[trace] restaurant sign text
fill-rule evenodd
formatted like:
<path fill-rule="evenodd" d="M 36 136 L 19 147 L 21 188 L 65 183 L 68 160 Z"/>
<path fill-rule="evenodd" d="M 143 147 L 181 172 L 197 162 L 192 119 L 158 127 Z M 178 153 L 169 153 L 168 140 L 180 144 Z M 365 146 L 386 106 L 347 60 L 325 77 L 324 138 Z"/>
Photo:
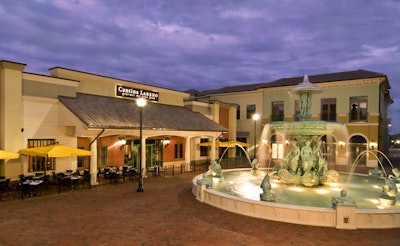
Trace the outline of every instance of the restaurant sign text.
<path fill-rule="evenodd" d="M 117 85 L 116 88 L 116 95 L 121 97 L 136 98 L 143 98 L 152 101 L 158 101 L 159 98 L 159 94 L 160 93 L 151 91 L 127 87 L 121 85 Z"/>

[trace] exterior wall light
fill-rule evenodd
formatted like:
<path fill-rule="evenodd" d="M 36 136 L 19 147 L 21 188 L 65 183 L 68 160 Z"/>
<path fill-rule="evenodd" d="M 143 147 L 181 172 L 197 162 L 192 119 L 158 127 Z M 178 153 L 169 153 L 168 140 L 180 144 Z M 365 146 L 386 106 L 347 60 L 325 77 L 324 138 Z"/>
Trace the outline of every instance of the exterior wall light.
<path fill-rule="evenodd" d="M 375 140 L 372 140 L 369 145 L 370 145 L 370 149 L 373 150 L 377 148 L 377 143 L 373 141 Z"/>
<path fill-rule="evenodd" d="M 342 150 L 345 145 L 345 142 L 343 141 L 339 141 L 338 144 L 339 145 Z"/>
<path fill-rule="evenodd" d="M 126 141 L 127 140 L 123 139 L 119 141 L 120 143 L 120 150 L 121 150 L 125 147 L 126 143 Z"/>
<path fill-rule="evenodd" d="M 162 142 L 164 142 L 165 148 L 170 144 L 170 140 L 171 139 L 167 138 Z"/>

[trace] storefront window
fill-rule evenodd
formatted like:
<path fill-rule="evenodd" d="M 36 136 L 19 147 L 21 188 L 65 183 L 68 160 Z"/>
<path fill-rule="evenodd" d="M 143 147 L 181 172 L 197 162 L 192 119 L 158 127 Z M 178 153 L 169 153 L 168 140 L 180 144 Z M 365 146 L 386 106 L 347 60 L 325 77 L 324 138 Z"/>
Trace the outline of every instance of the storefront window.
<path fill-rule="evenodd" d="M 54 170 L 55 162 L 55 158 L 47 158 L 47 161 L 45 157 L 33 156 L 29 156 L 28 169 L 29 172 L 33 172 L 49 170 Z M 55 139 L 28 139 L 28 148 L 39 147 L 43 146 L 52 145 L 56 143 Z"/>

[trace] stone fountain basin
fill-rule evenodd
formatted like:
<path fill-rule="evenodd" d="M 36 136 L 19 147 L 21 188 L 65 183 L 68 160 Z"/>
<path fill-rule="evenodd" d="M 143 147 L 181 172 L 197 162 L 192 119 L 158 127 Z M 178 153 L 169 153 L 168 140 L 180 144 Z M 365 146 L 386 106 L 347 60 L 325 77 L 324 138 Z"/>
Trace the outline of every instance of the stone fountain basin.
<path fill-rule="evenodd" d="M 263 219 L 297 224 L 327 227 L 333 227 L 339 229 L 377 229 L 400 228 L 400 208 L 386 209 L 358 209 L 353 206 L 340 206 L 328 208 L 296 205 L 253 200 L 239 197 L 223 193 L 210 188 L 203 184 L 199 184 L 196 182 L 204 176 L 202 174 L 195 177 L 192 181 L 192 194 L 200 201 L 220 209 L 247 216 Z M 235 169 L 231 170 L 224 170 L 224 172 L 235 171 L 250 171 L 250 169 Z"/>

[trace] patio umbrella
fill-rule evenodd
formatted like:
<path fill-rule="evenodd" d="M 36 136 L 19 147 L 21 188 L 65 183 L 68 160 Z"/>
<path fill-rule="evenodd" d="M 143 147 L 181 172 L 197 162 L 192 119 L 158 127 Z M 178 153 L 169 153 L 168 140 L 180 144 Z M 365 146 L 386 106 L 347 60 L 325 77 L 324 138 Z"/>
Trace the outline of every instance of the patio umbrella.
<path fill-rule="evenodd" d="M 38 156 L 47 158 L 64 157 L 85 156 L 91 156 L 92 152 L 87 150 L 80 149 L 67 146 L 60 144 L 54 144 L 56 145 L 52 145 L 37 147 L 23 149 L 19 150 L 20 154 L 35 156 Z M 44 168 L 44 172 L 46 175 L 46 168 Z"/>
<path fill-rule="evenodd" d="M 215 147 L 236 147 L 236 145 L 239 145 L 243 147 L 246 147 L 251 146 L 247 143 L 246 143 L 234 140 L 232 140 L 224 142 L 220 141 L 216 141 L 215 145 L 217 146 Z M 211 146 L 212 143 L 210 142 L 202 142 L 204 143 L 200 143 L 199 146 Z"/>
<path fill-rule="evenodd" d="M 33 156 L 50 157 L 50 158 L 57 157 L 63 157 L 84 156 L 91 156 L 92 152 L 87 150 L 80 149 L 67 146 L 60 144 L 54 144 L 56 145 L 52 145 L 37 147 L 22 149 L 18 152 L 21 154 L 29 155 Z"/>
<path fill-rule="evenodd" d="M 19 158 L 19 154 L 18 153 L 10 152 L 2 150 L 0 150 L 0 159 L 14 159 Z"/>

